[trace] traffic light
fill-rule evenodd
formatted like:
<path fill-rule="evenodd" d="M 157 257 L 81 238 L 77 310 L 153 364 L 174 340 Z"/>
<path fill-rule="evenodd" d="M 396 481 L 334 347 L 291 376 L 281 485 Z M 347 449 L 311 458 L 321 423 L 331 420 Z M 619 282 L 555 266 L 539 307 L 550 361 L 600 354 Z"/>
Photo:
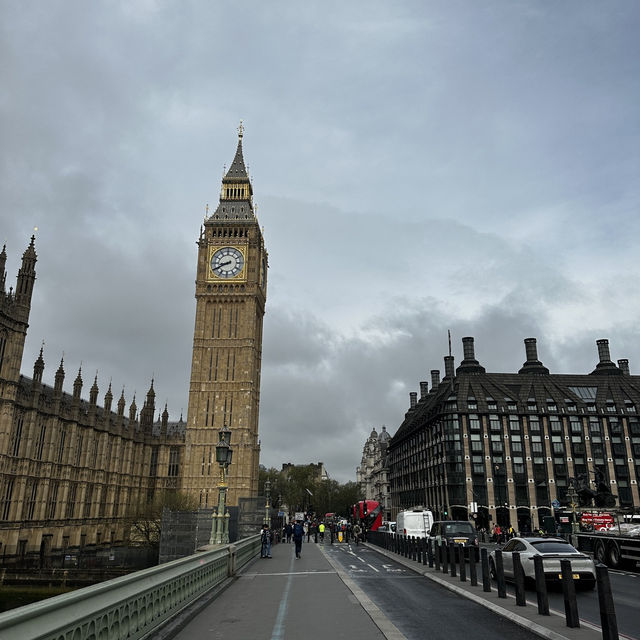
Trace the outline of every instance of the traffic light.
<path fill-rule="evenodd" d="M 445 507 L 444 513 L 444 517 L 446 518 L 448 514 L 448 512 L 446 508 Z"/>
<path fill-rule="evenodd" d="M 363 514 L 366 515 L 368 511 L 367 503 L 366 499 L 364 502 L 363 500 Z"/>

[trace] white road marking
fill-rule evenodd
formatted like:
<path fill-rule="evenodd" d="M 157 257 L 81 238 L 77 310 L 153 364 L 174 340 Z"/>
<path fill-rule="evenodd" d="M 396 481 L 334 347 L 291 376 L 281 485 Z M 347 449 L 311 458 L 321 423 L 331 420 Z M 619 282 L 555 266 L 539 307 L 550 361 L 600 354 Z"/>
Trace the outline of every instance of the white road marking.
<path fill-rule="evenodd" d="M 402 569 L 395 569 L 391 567 L 394 565 L 383 564 L 383 568 L 388 572 L 404 572 L 404 570 Z"/>
<path fill-rule="evenodd" d="M 370 564 L 367 564 L 367 566 L 368 566 L 376 572 L 379 572 L 379 570 Z"/>

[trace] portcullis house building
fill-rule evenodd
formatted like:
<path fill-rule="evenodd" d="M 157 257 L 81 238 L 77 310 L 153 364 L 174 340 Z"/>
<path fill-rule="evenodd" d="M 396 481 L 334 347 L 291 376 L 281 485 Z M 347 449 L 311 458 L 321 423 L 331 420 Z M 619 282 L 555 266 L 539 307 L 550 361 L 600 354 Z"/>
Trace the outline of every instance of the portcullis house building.
<path fill-rule="evenodd" d="M 421 394 L 410 393 L 410 408 L 388 447 L 393 512 L 419 505 L 429 506 L 437 519 L 475 519 L 478 528 L 510 524 L 520 532 L 543 526 L 545 516 L 553 515 L 554 504 L 568 505 L 567 491 L 573 478 L 586 478 L 594 488 L 594 477 L 611 490 L 620 508 L 640 509 L 638 482 L 640 478 L 640 376 L 630 375 L 628 360 L 611 361 L 608 340 L 597 340 L 599 360 L 593 371 L 582 375 L 553 374 L 538 360 L 536 339 L 525 339 L 526 361 L 517 373 L 488 373 L 475 357 L 474 339 L 466 336 L 463 340 L 464 359 L 456 369 L 453 356 L 445 356 L 445 374 L 441 381 L 439 370 L 431 370 L 431 389 L 427 382 L 420 383 Z"/>

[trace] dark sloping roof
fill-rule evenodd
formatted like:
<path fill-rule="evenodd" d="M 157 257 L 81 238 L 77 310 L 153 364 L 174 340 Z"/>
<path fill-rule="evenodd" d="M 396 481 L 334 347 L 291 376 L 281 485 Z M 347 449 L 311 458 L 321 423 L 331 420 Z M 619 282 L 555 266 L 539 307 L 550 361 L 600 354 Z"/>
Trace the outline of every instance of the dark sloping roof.
<path fill-rule="evenodd" d="M 522 373 L 512 374 L 508 373 L 458 374 L 452 382 L 445 378 L 436 391 L 432 391 L 418 402 L 415 408 L 409 410 L 392 439 L 392 447 L 417 430 L 423 427 L 434 418 L 445 413 L 489 413 L 508 414 L 529 413 L 528 404 L 535 401 L 536 413 L 547 412 L 567 414 L 569 405 L 578 409 L 577 415 L 596 415 L 604 411 L 607 404 L 615 404 L 619 412 L 626 404 L 633 403 L 640 412 L 640 376 L 630 375 L 610 375 L 608 371 L 600 374 L 596 372 L 587 375 Z M 450 396 L 456 396 L 456 409 L 447 407 L 446 403 Z M 470 409 L 467 405 L 469 396 L 474 396 L 478 408 Z M 592 413 L 586 409 L 589 404 L 596 404 L 599 411 Z M 488 409 L 488 398 L 497 405 L 495 409 Z M 516 403 L 516 410 L 512 409 L 507 405 Z M 555 406 L 556 410 L 550 409 L 549 405 Z M 584 390 L 590 393 L 580 393 Z"/>
<path fill-rule="evenodd" d="M 240 179 L 249 179 L 243 156 L 242 139 L 239 138 L 236 153 L 231 165 L 222 182 L 229 181 L 237 181 Z"/>

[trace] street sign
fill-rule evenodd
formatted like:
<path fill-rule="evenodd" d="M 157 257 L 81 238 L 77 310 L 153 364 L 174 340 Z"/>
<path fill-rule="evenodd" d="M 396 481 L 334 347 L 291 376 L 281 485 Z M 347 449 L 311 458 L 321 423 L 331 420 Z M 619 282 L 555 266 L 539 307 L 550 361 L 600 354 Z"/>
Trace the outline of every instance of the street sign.
<path fill-rule="evenodd" d="M 553 508 L 556 509 L 560 508 L 561 504 L 560 503 L 557 499 L 554 499 L 551 504 L 552 504 Z"/>

